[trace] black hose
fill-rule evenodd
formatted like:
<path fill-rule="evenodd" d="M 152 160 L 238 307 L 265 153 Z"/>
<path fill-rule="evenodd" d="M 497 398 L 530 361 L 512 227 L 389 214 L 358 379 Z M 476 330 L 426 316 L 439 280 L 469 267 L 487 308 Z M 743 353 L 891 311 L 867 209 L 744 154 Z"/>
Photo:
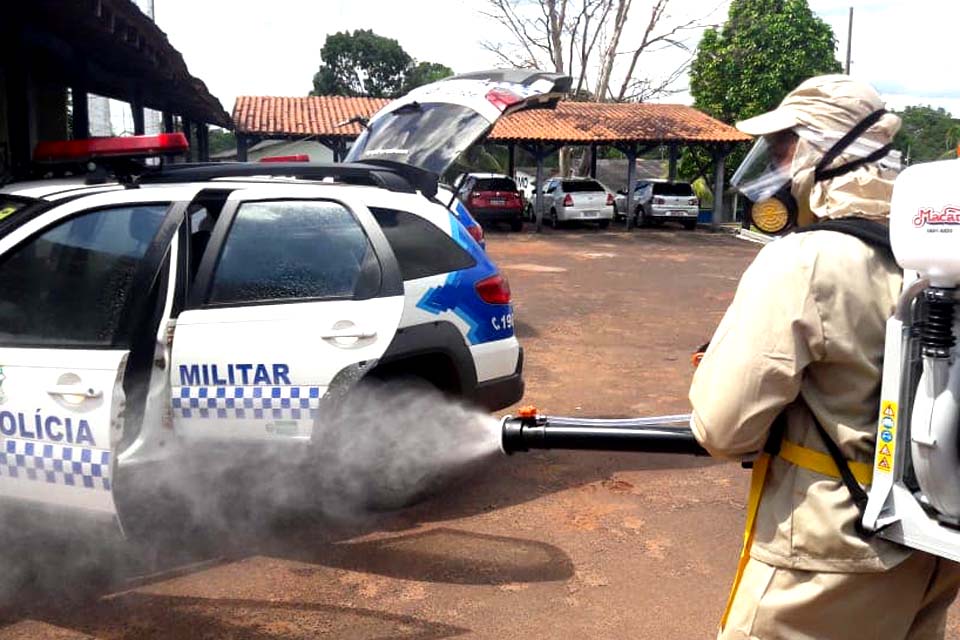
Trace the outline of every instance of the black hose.
<path fill-rule="evenodd" d="M 710 455 L 696 440 L 687 422 L 680 420 L 689 416 L 671 416 L 655 419 L 594 419 L 540 416 L 528 418 L 515 418 L 509 416 L 503 420 L 501 446 L 504 453 L 509 454 L 537 449 L 556 449 L 666 453 L 705 456 Z"/>

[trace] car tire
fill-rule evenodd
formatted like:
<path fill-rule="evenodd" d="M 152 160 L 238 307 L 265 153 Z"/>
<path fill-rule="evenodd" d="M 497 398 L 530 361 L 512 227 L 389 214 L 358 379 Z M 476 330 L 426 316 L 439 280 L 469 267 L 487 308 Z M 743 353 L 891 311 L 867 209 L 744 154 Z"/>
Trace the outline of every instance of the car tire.
<path fill-rule="evenodd" d="M 695 220 L 691 220 L 693 221 L 682 221 L 683 228 L 690 231 L 695 230 L 697 225 L 697 221 Z"/>
<path fill-rule="evenodd" d="M 561 223 L 558 217 L 557 211 L 555 209 L 551 209 L 550 216 L 550 223 L 553 229 L 560 229 Z"/>
<path fill-rule="evenodd" d="M 638 206 L 635 213 L 634 220 L 635 226 L 640 227 L 649 227 L 650 223 L 648 218 L 645 214 L 644 210 L 641 205 L 639 208 Z"/>
<path fill-rule="evenodd" d="M 604 230 L 609 228 L 610 224 L 611 221 L 609 219 L 599 220 L 598 225 L 599 229 Z"/>
<path fill-rule="evenodd" d="M 510 222 L 510 229 L 514 232 L 518 232 L 522 231 L 524 223 L 523 220 L 519 218 Z"/>

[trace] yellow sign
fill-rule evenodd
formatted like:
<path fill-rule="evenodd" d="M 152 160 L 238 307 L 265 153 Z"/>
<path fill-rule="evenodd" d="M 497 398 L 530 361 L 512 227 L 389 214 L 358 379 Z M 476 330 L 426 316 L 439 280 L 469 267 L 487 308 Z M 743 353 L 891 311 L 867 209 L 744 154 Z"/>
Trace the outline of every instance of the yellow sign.
<path fill-rule="evenodd" d="M 0 208 L 0 220 L 2 220 L 15 212 L 18 208 L 11 206 Z"/>
<path fill-rule="evenodd" d="M 897 415 L 898 406 L 896 402 L 884 400 L 881 404 L 881 408 L 878 427 L 877 446 L 875 461 L 875 470 L 884 473 L 892 473 L 896 441 Z"/>

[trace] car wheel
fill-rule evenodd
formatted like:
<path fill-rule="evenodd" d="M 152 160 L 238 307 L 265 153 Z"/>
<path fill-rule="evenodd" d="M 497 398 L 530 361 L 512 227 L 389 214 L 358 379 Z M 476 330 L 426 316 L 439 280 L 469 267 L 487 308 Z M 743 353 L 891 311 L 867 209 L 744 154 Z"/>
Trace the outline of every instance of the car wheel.
<path fill-rule="evenodd" d="M 692 220 L 690 221 L 683 221 L 682 224 L 684 228 L 684 229 L 689 230 L 696 230 L 695 229 L 697 225 L 697 221 L 696 220 Z"/>
<path fill-rule="evenodd" d="M 510 229 L 514 232 L 518 232 L 522 231 L 523 227 L 523 220 L 518 218 L 510 222 Z"/>
<path fill-rule="evenodd" d="M 598 223 L 599 229 L 606 229 L 610 226 L 610 222 L 612 222 L 608 219 L 603 219 L 605 220 L 600 220 Z"/>
<path fill-rule="evenodd" d="M 635 213 L 634 220 L 635 226 L 640 227 L 649 227 L 649 220 L 645 214 L 642 207 L 637 207 Z"/>

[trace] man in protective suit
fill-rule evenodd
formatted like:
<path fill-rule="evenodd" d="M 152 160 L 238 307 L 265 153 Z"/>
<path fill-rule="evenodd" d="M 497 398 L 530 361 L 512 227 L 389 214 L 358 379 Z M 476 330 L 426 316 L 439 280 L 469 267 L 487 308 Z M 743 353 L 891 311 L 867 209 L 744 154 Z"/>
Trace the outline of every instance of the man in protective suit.
<path fill-rule="evenodd" d="M 843 75 L 814 77 L 790 92 L 777 109 L 737 124 L 739 129 L 759 138 L 733 178 L 733 185 L 750 200 L 753 225 L 781 237 L 765 246 L 743 275 L 735 295 L 696 372 L 690 392 L 693 429 L 699 442 L 714 456 L 742 458 L 755 454 L 743 552 L 718 638 L 858 639 L 943 638 L 947 610 L 960 585 L 960 565 L 860 533 L 856 493 L 871 482 L 886 321 L 892 314 L 902 286 L 902 275 L 885 243 L 865 241 L 863 235 L 884 234 L 899 156 L 889 147 L 901 121 L 885 109 L 875 89 Z M 862 233 L 842 232 L 844 224 Z M 850 477 L 842 481 L 841 463 Z"/>

